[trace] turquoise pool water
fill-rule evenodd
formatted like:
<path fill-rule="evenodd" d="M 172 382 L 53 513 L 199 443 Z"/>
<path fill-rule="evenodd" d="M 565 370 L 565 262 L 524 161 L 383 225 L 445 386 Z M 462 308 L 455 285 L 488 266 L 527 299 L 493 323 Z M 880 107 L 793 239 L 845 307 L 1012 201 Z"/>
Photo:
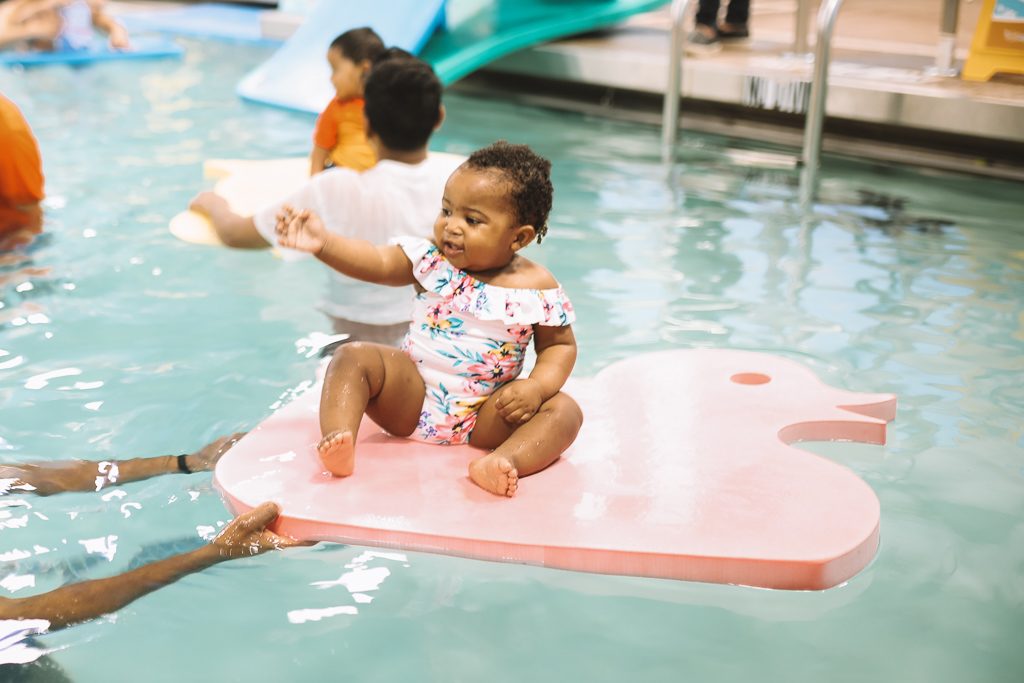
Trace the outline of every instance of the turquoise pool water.
<path fill-rule="evenodd" d="M 820 200 L 807 215 L 799 209 L 793 172 L 749 165 L 740 145 L 719 138 L 688 136 L 672 170 L 660 164 L 656 129 L 449 95 L 449 117 L 434 148 L 464 153 L 500 137 L 529 143 L 554 160 L 556 202 L 550 238 L 530 254 L 556 272 L 578 306 L 581 376 L 635 353 L 678 347 L 727 347 L 771 352 L 800 360 L 836 387 L 898 393 L 901 406 L 885 447 L 813 443 L 802 446 L 848 465 L 870 484 L 881 500 L 881 548 L 873 564 L 848 583 L 824 592 L 794 592 L 585 574 L 414 553 L 376 555 L 365 548 L 329 544 L 220 565 L 145 597 L 113 615 L 39 639 L 74 681 L 285 680 L 538 680 L 1019 681 L 1024 667 L 1024 345 L 1024 192 L 1017 184 L 827 160 Z M 268 49 L 188 41 L 185 60 L 0 73 L 0 89 L 21 105 L 41 140 L 49 191 L 47 236 L 19 263 L 0 265 L 0 457 L 5 461 L 81 457 L 96 460 L 191 450 L 220 434 L 253 427 L 315 371 L 301 341 L 326 327 L 313 309 L 322 274 L 314 263 L 287 264 L 263 254 L 203 248 L 177 242 L 165 224 L 201 185 L 201 161 L 211 157 L 269 157 L 306 154 L 312 119 L 236 101 L 232 86 Z M 2 582 L 1 595 L 24 595 L 72 580 L 102 576 L 201 542 L 201 536 L 229 517 L 207 475 L 165 477 L 93 494 L 0 498 L 0 572 L 35 583 L 11 592 L 22 579 Z M 337 579 L 356 568 L 376 588 L 366 604 Z M 304 620 L 303 610 L 346 609 L 318 621 Z"/>

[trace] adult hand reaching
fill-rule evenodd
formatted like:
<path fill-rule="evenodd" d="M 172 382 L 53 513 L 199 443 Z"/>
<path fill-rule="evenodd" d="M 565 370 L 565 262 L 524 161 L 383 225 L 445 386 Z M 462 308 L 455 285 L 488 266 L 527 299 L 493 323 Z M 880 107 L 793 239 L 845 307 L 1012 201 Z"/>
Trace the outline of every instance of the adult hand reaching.
<path fill-rule="evenodd" d="M 197 451 L 186 456 L 186 465 L 191 472 L 208 471 L 212 470 L 221 457 L 243 437 L 246 432 L 237 432 L 228 436 L 224 436 L 206 445 Z"/>
<path fill-rule="evenodd" d="M 118 610 L 132 601 L 189 574 L 227 560 L 252 556 L 275 549 L 312 545 L 310 541 L 302 542 L 281 536 L 265 528 L 278 516 L 279 508 L 274 502 L 266 502 L 239 516 L 225 527 L 211 543 L 195 550 L 165 558 L 115 576 L 67 585 L 46 593 L 23 598 L 0 597 L 0 619 L 39 619 L 47 621 L 50 631 Z"/>
<path fill-rule="evenodd" d="M 211 543 L 219 550 L 221 559 L 231 559 L 257 555 L 270 550 L 313 545 L 314 541 L 300 541 L 274 533 L 266 528 L 279 514 L 279 507 L 274 502 L 266 502 L 239 516 L 226 526 Z"/>
<path fill-rule="evenodd" d="M 115 485 L 121 485 L 159 475 L 211 471 L 217 462 L 245 433 L 238 432 L 227 436 L 223 436 L 192 453 L 184 454 L 186 470 L 180 468 L 180 456 L 167 455 L 107 461 L 70 460 L 31 462 L 19 464 L 0 465 L 0 493 L 13 490 L 45 496 L 70 491 L 81 491 L 98 490 Z"/>

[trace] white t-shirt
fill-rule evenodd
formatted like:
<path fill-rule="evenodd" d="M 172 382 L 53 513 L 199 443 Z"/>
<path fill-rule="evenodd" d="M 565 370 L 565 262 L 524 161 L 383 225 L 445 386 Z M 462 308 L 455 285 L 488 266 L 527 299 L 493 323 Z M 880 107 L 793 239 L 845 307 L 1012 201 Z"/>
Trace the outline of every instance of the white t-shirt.
<path fill-rule="evenodd" d="M 458 155 L 430 152 L 427 159 L 415 165 L 386 160 L 363 172 L 338 167 L 319 173 L 286 199 L 268 206 L 253 215 L 255 227 L 266 241 L 276 245 L 275 225 L 277 212 L 285 202 L 298 209 L 309 209 L 318 214 L 328 229 L 347 238 L 364 239 L 383 246 L 392 238 L 406 236 L 431 237 L 434 221 L 440 209 L 444 187 L 450 175 L 466 159 Z M 318 308 L 330 316 L 367 324 L 386 325 L 410 321 L 414 292 L 412 287 L 391 287 L 357 281 L 330 269 L 326 293 Z M 298 253 L 283 249 L 286 259 L 296 258 Z"/>

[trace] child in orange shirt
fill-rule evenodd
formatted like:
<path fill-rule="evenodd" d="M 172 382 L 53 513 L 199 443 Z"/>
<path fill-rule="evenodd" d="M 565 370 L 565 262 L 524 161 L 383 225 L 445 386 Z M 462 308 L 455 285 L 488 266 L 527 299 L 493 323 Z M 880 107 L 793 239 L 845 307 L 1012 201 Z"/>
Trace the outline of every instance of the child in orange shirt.
<path fill-rule="evenodd" d="M 364 116 L 363 83 L 375 59 L 385 52 L 383 41 L 371 28 L 365 27 L 348 30 L 335 38 L 326 53 L 331 69 L 331 81 L 337 95 L 317 119 L 314 134 L 314 145 L 311 155 L 311 176 L 331 166 L 341 166 L 360 171 L 368 169 L 376 163 L 376 157 L 366 138 Z"/>

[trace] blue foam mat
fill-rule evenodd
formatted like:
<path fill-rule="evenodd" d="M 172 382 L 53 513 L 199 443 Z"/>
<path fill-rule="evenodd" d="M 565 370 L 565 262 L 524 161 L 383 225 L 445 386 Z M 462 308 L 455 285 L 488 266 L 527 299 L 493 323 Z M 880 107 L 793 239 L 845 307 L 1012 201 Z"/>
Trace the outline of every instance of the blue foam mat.
<path fill-rule="evenodd" d="M 180 57 L 183 52 L 183 48 L 169 39 L 153 36 L 133 36 L 131 40 L 132 48 L 128 50 L 116 50 L 109 47 L 101 38 L 97 38 L 95 45 L 87 49 L 72 51 L 12 51 L 0 53 L 0 64 L 7 65 L 35 66 L 56 65 L 82 65 L 97 62 L 117 60 L 129 60 Z"/>
<path fill-rule="evenodd" d="M 216 3 L 200 4 L 143 11 L 118 13 L 117 17 L 130 32 L 147 31 L 246 42 L 278 44 L 282 41 L 265 39 L 261 34 L 260 16 L 266 9 Z"/>
<path fill-rule="evenodd" d="M 444 20 L 444 0 L 320 0 L 303 23 L 272 57 L 243 78 L 236 90 L 241 98 L 292 110 L 320 113 L 334 95 L 326 55 L 329 44 L 337 35 L 351 28 L 369 26 L 377 32 L 388 46 L 396 46 L 416 54 Z"/>

